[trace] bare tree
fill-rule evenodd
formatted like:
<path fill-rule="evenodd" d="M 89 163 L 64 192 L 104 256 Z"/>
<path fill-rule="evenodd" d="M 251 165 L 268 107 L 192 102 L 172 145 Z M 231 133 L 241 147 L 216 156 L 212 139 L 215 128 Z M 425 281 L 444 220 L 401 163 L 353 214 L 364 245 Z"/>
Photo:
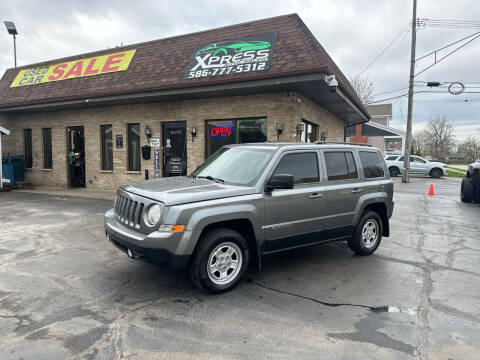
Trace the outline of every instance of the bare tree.
<path fill-rule="evenodd" d="M 465 140 L 460 143 L 458 148 L 460 153 L 464 153 L 466 157 L 471 161 L 469 162 L 474 162 L 475 160 L 480 159 L 480 140 L 477 138 L 471 135 L 469 135 Z"/>
<path fill-rule="evenodd" d="M 431 119 L 423 133 L 422 140 L 424 148 L 426 154 L 430 155 L 434 160 L 443 160 L 449 152 L 451 152 L 455 144 L 455 137 L 453 134 L 453 126 L 445 117 L 438 117 Z"/>
<path fill-rule="evenodd" d="M 420 131 L 413 134 L 412 139 L 412 145 L 414 152 L 414 154 L 419 156 L 423 156 L 427 153 L 426 146 L 425 147 L 427 136 L 426 131 Z"/>
<path fill-rule="evenodd" d="M 364 77 L 357 76 L 352 79 L 350 79 L 350 82 L 352 86 L 356 92 L 358 96 L 364 105 L 368 104 L 369 102 L 373 101 L 373 84 L 368 78 Z"/>

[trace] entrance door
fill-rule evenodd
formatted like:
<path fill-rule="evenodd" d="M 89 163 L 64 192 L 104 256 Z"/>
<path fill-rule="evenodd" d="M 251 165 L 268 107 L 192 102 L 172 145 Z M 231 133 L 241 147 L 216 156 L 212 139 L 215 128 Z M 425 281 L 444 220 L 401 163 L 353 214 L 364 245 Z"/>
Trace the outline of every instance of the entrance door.
<path fill-rule="evenodd" d="M 74 187 L 85 187 L 85 151 L 84 130 L 84 126 L 67 127 L 67 155 L 68 177 L 69 188 Z"/>
<path fill-rule="evenodd" d="M 176 176 L 185 176 L 187 171 L 186 126 L 186 122 L 183 121 L 179 122 L 162 122 L 162 139 L 163 161 L 163 177 Z"/>

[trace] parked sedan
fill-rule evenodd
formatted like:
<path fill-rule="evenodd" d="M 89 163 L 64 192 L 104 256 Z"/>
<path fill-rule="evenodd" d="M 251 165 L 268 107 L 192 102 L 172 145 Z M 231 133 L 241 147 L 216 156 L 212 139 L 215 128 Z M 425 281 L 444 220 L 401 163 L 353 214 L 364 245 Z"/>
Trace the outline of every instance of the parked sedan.
<path fill-rule="evenodd" d="M 434 178 L 439 178 L 448 174 L 448 168 L 446 164 L 438 162 L 429 161 L 419 156 L 412 155 L 410 158 L 410 173 L 415 174 L 429 175 Z M 399 175 L 403 173 L 403 169 L 404 155 L 390 155 L 385 157 L 386 162 L 390 173 L 390 176 L 394 177 Z"/>

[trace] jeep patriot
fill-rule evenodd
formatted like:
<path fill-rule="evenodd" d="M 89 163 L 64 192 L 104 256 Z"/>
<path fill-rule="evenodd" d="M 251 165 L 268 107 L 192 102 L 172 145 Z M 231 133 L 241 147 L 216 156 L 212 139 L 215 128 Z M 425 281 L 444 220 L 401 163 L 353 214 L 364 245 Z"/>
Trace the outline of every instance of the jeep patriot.
<path fill-rule="evenodd" d="M 312 144 L 300 143 L 266 143 L 226 145 L 210 157 L 187 177 L 172 177 L 139 182 L 122 186 L 118 190 L 113 209 L 107 211 L 104 218 L 105 230 L 109 240 L 130 258 L 167 266 L 173 270 L 188 268 L 192 282 L 204 292 L 218 293 L 230 290 L 240 282 L 249 264 L 260 269 L 262 256 L 285 250 L 332 241 L 346 241 L 351 250 L 359 255 L 370 255 L 377 249 L 383 236 L 389 236 L 389 220 L 393 211 L 393 184 L 382 155 L 377 148 L 349 144 L 324 142 Z"/>

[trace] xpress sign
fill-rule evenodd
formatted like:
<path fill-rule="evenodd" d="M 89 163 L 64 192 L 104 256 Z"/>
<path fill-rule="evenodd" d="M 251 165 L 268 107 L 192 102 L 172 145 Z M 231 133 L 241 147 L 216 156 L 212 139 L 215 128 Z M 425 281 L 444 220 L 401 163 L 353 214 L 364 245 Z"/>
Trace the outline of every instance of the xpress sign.
<path fill-rule="evenodd" d="M 266 34 L 238 39 L 207 44 L 196 48 L 188 65 L 185 74 L 185 79 L 191 79 L 243 73 L 255 71 L 261 71 L 268 70 L 273 53 L 277 36 L 277 33 Z"/>

